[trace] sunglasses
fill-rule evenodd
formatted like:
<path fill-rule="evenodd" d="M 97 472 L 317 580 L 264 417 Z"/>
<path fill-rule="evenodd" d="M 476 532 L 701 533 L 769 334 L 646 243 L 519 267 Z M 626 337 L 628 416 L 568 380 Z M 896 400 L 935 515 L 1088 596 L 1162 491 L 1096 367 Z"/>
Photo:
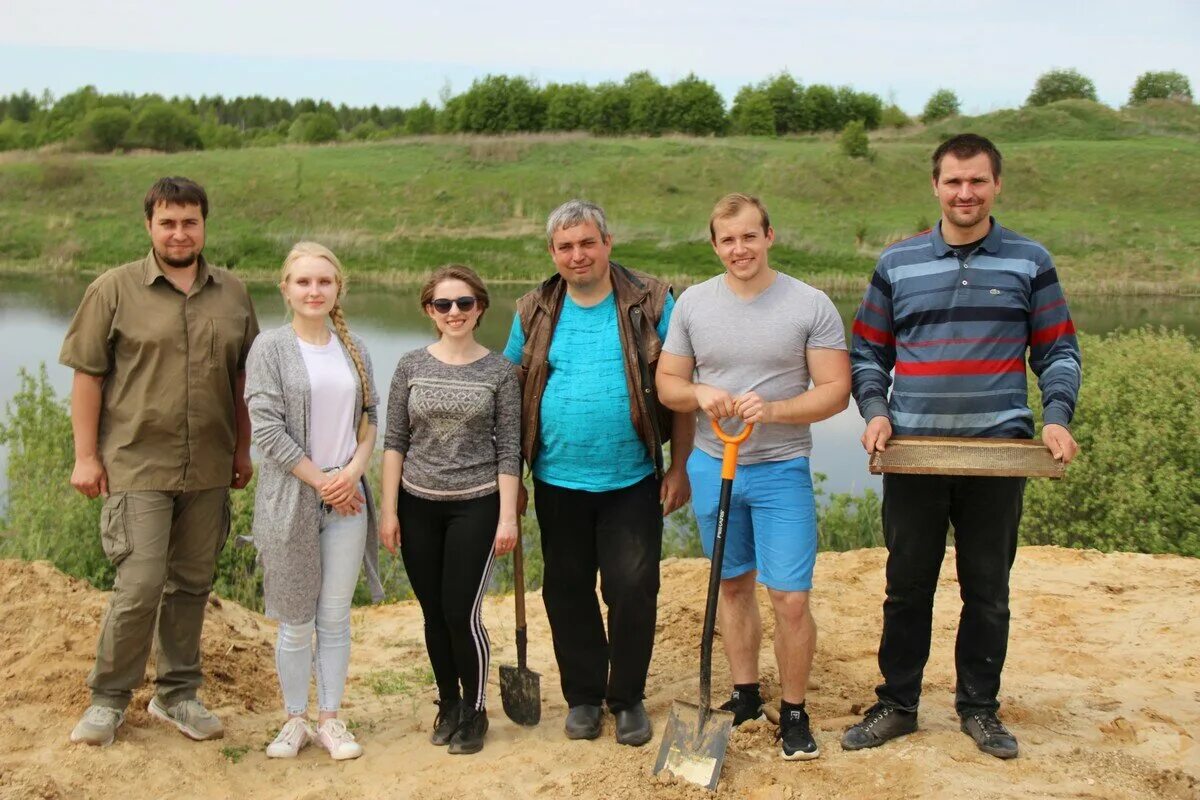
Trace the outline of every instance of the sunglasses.
<path fill-rule="evenodd" d="M 456 305 L 459 310 L 463 312 L 469 312 L 476 306 L 477 300 L 474 296 L 463 296 L 455 299 L 439 298 L 429 302 L 436 312 L 443 314 L 449 313 L 452 307 Z"/>

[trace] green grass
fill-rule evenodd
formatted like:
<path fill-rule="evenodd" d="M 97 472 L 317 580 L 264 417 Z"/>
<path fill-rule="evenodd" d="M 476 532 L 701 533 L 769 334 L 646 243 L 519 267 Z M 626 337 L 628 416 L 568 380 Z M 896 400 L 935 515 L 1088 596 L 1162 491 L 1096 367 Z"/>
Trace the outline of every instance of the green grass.
<path fill-rule="evenodd" d="M 434 681 L 432 670 L 429 666 L 418 666 L 403 670 L 386 669 L 371 672 L 364 676 L 363 681 L 372 691 L 376 696 L 389 696 L 396 695 L 409 696 L 433 685 Z"/>
<path fill-rule="evenodd" d="M 237 764 L 250 750 L 249 746 L 245 745 L 239 745 L 235 746 L 225 746 L 220 749 L 220 754 L 228 761 L 232 764 Z"/>
<path fill-rule="evenodd" d="M 205 184 L 212 200 L 208 252 L 213 260 L 263 278 L 273 277 L 291 243 L 304 237 L 330 244 L 352 271 L 386 280 L 412 280 L 448 260 L 469 263 L 491 280 L 529 281 L 544 277 L 552 269 L 541 238 L 545 216 L 558 202 L 581 195 L 605 205 L 617 239 L 613 257 L 629 265 L 681 279 L 705 278 L 719 269 L 707 241 L 707 219 L 712 203 L 726 191 L 749 190 L 765 198 L 779 236 L 772 262 L 827 289 L 859 291 L 876 255 L 889 242 L 916 232 L 937 219 L 938 209 L 928 187 L 928 154 L 938 136 L 969 127 L 995 135 L 1006 157 L 1004 190 L 995 212 L 1005 224 L 1044 242 L 1052 251 L 1072 292 L 1200 292 L 1200 237 L 1193 186 L 1200 182 L 1200 122 L 1193 108 L 1170 105 L 1119 112 L 1093 104 L 1070 101 L 1035 110 L 1001 111 L 982 118 L 960 118 L 906 134 L 882 133 L 872 144 L 874 159 L 845 159 L 832 138 L 601 139 L 584 136 L 436 137 L 357 145 L 265 148 L 161 155 L 88 156 L 12 154 L 0 161 L 0 264 L 10 269 L 94 271 L 138 257 L 148 249 L 139 206 L 144 189 L 163 174 L 185 174 Z"/>

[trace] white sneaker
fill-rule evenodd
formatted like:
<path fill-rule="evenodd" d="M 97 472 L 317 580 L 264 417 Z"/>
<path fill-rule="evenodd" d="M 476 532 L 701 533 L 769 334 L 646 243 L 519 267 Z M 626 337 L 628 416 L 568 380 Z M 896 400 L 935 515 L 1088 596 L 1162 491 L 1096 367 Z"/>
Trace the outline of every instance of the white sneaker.
<path fill-rule="evenodd" d="M 345 760 L 359 758 L 363 753 L 363 748 L 355 741 L 355 737 L 341 720 L 335 718 L 327 720 L 319 726 L 316 735 L 316 741 L 320 746 L 328 751 L 334 760 Z"/>
<path fill-rule="evenodd" d="M 296 757 L 300 750 L 307 746 L 313 741 L 315 734 L 303 717 L 293 717 L 286 722 L 272 743 L 267 746 L 266 755 L 270 758 L 291 758 Z"/>
<path fill-rule="evenodd" d="M 123 722 L 125 714 L 120 710 L 98 705 L 92 705 L 86 711 L 71 733 L 70 740 L 76 743 L 84 743 L 95 746 L 109 746 L 114 740 L 116 732 Z"/>

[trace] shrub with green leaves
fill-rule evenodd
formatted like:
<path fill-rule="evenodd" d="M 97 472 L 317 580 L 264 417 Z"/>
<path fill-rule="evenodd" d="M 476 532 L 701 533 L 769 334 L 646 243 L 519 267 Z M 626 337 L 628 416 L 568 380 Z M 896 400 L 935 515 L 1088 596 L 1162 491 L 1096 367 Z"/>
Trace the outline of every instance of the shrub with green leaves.
<path fill-rule="evenodd" d="M 1097 101 L 1096 89 L 1092 80 L 1072 68 L 1048 71 L 1040 76 L 1026 102 L 1027 106 L 1041 106 L 1062 100 L 1081 99 Z"/>
<path fill-rule="evenodd" d="M 869 140 L 866 130 L 866 124 L 861 120 L 852 120 L 845 125 L 839 138 L 839 144 L 843 153 L 847 156 L 853 158 L 865 158 L 869 156 Z"/>
<path fill-rule="evenodd" d="M 926 124 L 960 114 L 960 103 L 956 93 L 949 89 L 939 89 L 930 97 L 925 106 L 922 115 L 922 119 Z"/>
<path fill-rule="evenodd" d="M 94 152 L 108 153 L 114 150 L 122 144 L 133 122 L 133 116 L 128 109 L 117 107 L 105 107 L 92 110 L 79 123 L 78 137 L 80 145 L 85 149 Z"/>
<path fill-rule="evenodd" d="M 1021 536 L 1025 543 L 1200 556 L 1200 386 L 1200 342 L 1181 333 L 1147 328 L 1100 337 L 1082 335 L 1084 378 L 1071 430 L 1081 449 L 1062 481 L 1031 480 L 1027 489 Z M 1031 407 L 1041 409 L 1036 387 L 1030 396 Z"/>
<path fill-rule="evenodd" d="M 163 102 L 153 102 L 146 105 L 137 115 L 129 131 L 129 142 L 135 146 L 170 152 L 193 149 L 202 149 L 203 145 L 199 132 L 197 119 L 179 108 Z"/>
<path fill-rule="evenodd" d="M 1191 103 L 1193 95 L 1188 77 L 1177 71 L 1150 71 L 1140 75 L 1132 88 L 1129 101 L 1130 105 L 1136 105 L 1151 100 L 1171 100 Z"/>
<path fill-rule="evenodd" d="M 288 135 L 289 140 L 295 143 L 312 144 L 328 142 L 338 139 L 340 129 L 337 119 L 333 114 L 326 112 L 305 112 L 298 115 L 294 122 L 290 125 Z"/>
<path fill-rule="evenodd" d="M 766 93 L 756 88 L 747 86 L 740 90 L 734 101 L 730 116 L 732 132 L 737 135 L 762 136 L 773 136 L 777 134 L 776 111 Z"/>

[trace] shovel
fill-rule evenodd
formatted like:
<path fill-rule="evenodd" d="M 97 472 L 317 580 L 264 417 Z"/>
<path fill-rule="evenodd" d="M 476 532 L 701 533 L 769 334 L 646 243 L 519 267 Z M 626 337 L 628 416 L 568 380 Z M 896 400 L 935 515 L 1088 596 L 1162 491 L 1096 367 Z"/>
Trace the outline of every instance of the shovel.
<path fill-rule="evenodd" d="M 700 696 L 698 705 L 677 700 L 673 703 L 653 773 L 657 774 L 665 769 L 677 776 L 712 791 L 716 789 L 732 730 L 733 712 L 710 708 L 712 648 L 733 479 L 736 471 L 738 447 L 751 433 L 753 425 L 749 424 L 736 436 L 727 436 L 714 419 L 712 426 L 716 435 L 724 444 L 722 464 L 722 480 L 711 563 L 707 598 L 700 652 Z"/>
<path fill-rule="evenodd" d="M 517 724 L 525 726 L 536 726 L 540 720 L 541 703 L 540 688 L 540 674 L 527 668 L 527 632 L 525 612 L 525 591 L 523 567 L 522 535 L 518 516 L 518 530 L 516 543 L 513 551 L 514 567 L 514 590 L 516 610 L 516 624 L 517 666 L 500 665 L 500 684 L 502 703 L 506 715 Z"/>

